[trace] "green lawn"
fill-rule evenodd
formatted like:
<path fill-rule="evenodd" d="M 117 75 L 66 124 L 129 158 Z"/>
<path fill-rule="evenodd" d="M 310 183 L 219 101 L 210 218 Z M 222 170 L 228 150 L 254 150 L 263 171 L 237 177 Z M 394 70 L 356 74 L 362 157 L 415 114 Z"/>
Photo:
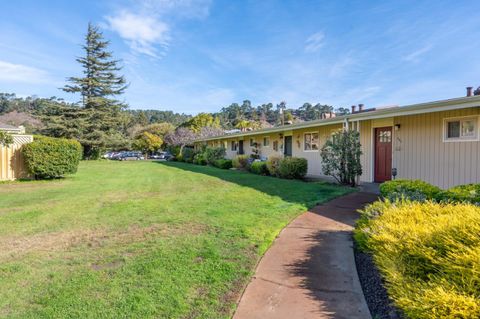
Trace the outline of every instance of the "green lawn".
<path fill-rule="evenodd" d="M 282 228 L 292 219 L 313 205 L 343 194 L 350 190 L 326 184 L 284 180 L 245 173 L 179 163 L 133 162 L 99 162 L 82 162 L 77 175 L 62 180 L 0 183 L 0 317 L 19 318 L 229 318 L 233 312 L 236 300 L 250 277 L 256 263 Z"/>

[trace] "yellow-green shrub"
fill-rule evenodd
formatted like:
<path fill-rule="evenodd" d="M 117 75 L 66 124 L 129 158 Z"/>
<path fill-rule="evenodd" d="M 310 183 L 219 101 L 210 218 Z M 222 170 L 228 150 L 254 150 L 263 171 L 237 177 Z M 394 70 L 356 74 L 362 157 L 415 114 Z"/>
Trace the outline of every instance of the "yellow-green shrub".
<path fill-rule="evenodd" d="M 247 169 L 248 167 L 249 156 L 247 155 L 237 155 L 237 156 L 233 158 L 232 163 L 233 167 L 239 169 Z"/>
<path fill-rule="evenodd" d="M 467 204 L 441 204 L 430 202 L 421 203 L 415 202 L 404 202 L 394 205 L 385 205 L 382 213 L 376 218 L 363 220 L 357 227 L 356 236 L 362 238 L 364 246 L 373 254 L 375 262 L 383 276 L 390 296 L 409 318 L 480 318 L 480 207 Z"/>

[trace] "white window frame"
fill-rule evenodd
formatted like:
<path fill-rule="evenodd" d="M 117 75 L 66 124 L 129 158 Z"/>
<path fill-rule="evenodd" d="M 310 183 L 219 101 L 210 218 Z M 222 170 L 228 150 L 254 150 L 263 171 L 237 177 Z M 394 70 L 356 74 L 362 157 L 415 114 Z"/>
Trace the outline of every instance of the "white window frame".
<path fill-rule="evenodd" d="M 255 143 L 255 139 L 251 138 L 249 140 L 249 145 L 250 147 L 254 147 Z"/>
<path fill-rule="evenodd" d="M 472 116 L 464 116 L 456 117 L 444 118 L 443 123 L 443 132 L 442 130 L 443 138 L 443 142 L 474 142 L 480 140 L 480 122 L 479 120 L 480 118 L 477 114 Z M 459 138 L 447 138 L 448 130 L 448 123 L 451 122 L 456 122 L 456 121 L 460 122 L 460 135 L 461 133 L 462 122 L 472 120 L 473 120 L 475 124 L 475 137 L 464 137 L 460 136 Z"/>
<path fill-rule="evenodd" d="M 263 139 L 262 143 L 263 147 L 270 147 L 270 136 L 264 136 Z M 268 144 L 267 144 L 264 142 L 268 141 Z"/>
<path fill-rule="evenodd" d="M 230 150 L 233 152 L 237 152 L 238 150 L 238 143 L 239 145 L 238 141 L 231 141 L 231 145 Z"/>
<path fill-rule="evenodd" d="M 305 132 L 303 135 L 303 152 L 319 152 L 320 150 L 320 135 L 318 131 L 315 131 L 311 132 Z M 307 134 L 317 134 L 318 138 L 318 141 L 317 148 L 315 151 L 314 149 L 306 150 L 306 146 L 305 139 Z M 310 143 L 311 145 L 313 144 L 311 143 Z"/>

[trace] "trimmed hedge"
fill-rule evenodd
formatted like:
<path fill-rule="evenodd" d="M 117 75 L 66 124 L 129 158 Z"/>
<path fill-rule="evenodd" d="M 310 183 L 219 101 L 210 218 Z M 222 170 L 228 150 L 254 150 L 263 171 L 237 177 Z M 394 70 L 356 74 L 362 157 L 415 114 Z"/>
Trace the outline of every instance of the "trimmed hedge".
<path fill-rule="evenodd" d="M 308 168 L 308 161 L 304 158 L 290 157 L 286 157 L 280 161 L 279 169 L 279 173 L 280 177 L 290 179 L 302 179 L 306 175 Z"/>
<path fill-rule="evenodd" d="M 214 166 L 219 168 L 222 169 L 228 169 L 232 168 L 232 160 L 226 159 L 219 159 L 214 162 Z"/>
<path fill-rule="evenodd" d="M 270 156 L 267 161 L 266 163 L 268 171 L 270 175 L 278 177 L 280 175 L 279 171 L 280 163 L 282 159 L 281 157 L 277 156 Z"/>
<path fill-rule="evenodd" d="M 237 155 L 232 161 L 233 167 L 239 169 L 247 169 L 248 167 L 249 156 L 247 155 Z"/>
<path fill-rule="evenodd" d="M 390 181 L 384 183 L 380 185 L 380 192 L 382 197 L 394 200 L 402 198 L 420 201 L 431 200 L 441 200 L 443 196 L 443 191 L 439 187 L 435 186 L 423 181 L 419 180 L 413 180 L 400 179 L 396 180 Z"/>
<path fill-rule="evenodd" d="M 79 142 L 75 140 L 63 139 L 47 137 L 36 137 L 32 143 L 26 144 L 22 147 L 22 153 L 24 157 L 26 165 L 30 173 L 37 179 L 46 179 L 62 177 L 67 174 L 71 174 L 76 173 L 82 154 L 82 148 Z"/>
<path fill-rule="evenodd" d="M 480 207 L 463 203 L 437 203 L 429 201 L 423 203 L 407 201 L 378 204 L 382 211 L 376 218 L 365 216 L 357 226 L 355 237 L 364 247 L 373 254 L 374 260 L 385 280 L 389 295 L 408 318 L 416 319 L 453 318 L 480 318 L 480 246 Z"/>
<path fill-rule="evenodd" d="M 216 160 L 222 159 L 226 156 L 226 152 L 225 148 L 221 147 L 207 147 L 204 152 L 203 154 L 208 164 L 213 165 Z"/>
<path fill-rule="evenodd" d="M 257 161 L 253 161 L 255 162 L 252 162 L 249 168 L 249 171 L 255 174 L 262 175 L 268 175 L 269 172 L 267 166 L 266 162 Z"/>

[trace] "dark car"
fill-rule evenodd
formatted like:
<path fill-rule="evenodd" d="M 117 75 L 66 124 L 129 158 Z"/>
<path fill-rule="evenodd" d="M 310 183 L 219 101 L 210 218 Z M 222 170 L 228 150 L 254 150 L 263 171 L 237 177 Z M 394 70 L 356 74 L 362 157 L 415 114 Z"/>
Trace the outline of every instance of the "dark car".
<path fill-rule="evenodd" d="M 119 157 L 118 159 L 122 161 L 135 160 L 143 160 L 144 158 L 144 156 L 140 153 L 142 152 L 135 152 L 129 151 L 131 152 L 122 152 Z"/>
<path fill-rule="evenodd" d="M 168 160 L 167 161 L 173 158 L 173 155 L 171 153 L 167 152 L 161 152 L 160 155 L 160 159 L 164 160 Z"/>

